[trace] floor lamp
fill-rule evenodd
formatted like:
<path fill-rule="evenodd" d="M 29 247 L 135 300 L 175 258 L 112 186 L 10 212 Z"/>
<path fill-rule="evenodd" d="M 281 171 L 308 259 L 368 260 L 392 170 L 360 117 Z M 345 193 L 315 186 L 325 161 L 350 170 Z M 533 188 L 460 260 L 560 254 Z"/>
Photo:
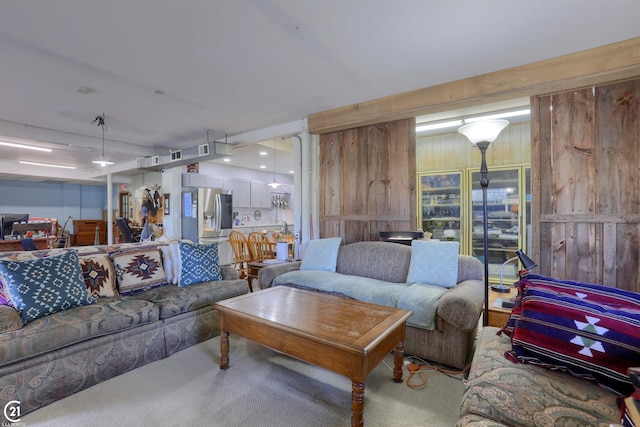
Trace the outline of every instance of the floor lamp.
<path fill-rule="evenodd" d="M 479 148 L 482 157 L 482 161 L 480 171 L 480 185 L 482 189 L 483 202 L 483 206 L 484 268 L 484 306 L 483 325 L 488 325 L 489 277 L 488 242 L 488 220 L 487 197 L 487 188 L 489 184 L 488 173 L 486 162 L 486 151 L 491 142 L 495 140 L 500 133 L 509 123 L 507 120 L 487 120 L 465 124 L 458 129 L 458 132 L 467 137 L 472 144 Z"/>

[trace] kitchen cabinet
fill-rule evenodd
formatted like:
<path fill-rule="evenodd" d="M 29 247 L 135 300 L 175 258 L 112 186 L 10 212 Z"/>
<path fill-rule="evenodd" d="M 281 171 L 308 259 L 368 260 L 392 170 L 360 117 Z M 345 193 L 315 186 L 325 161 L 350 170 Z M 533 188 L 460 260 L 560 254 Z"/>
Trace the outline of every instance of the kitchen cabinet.
<path fill-rule="evenodd" d="M 250 181 L 245 180 L 231 179 L 224 179 L 223 184 L 223 189 L 231 191 L 232 197 L 232 203 L 234 208 L 238 208 L 245 207 L 247 208 L 251 206 L 250 197 Z"/>
<path fill-rule="evenodd" d="M 488 254 L 484 254 L 484 239 L 482 190 L 480 186 L 480 171 L 474 171 L 469 174 L 471 193 L 471 254 L 484 262 L 484 257 L 488 257 L 489 265 L 490 282 L 499 282 L 503 263 L 516 256 L 515 252 L 521 248 L 526 252 L 527 232 L 530 227 L 530 220 L 529 216 L 531 195 L 530 186 L 530 168 L 515 167 L 511 168 L 488 170 L 489 185 L 487 192 Z M 509 284 L 517 280 L 518 264 L 515 260 L 504 266 L 503 282 Z"/>
<path fill-rule="evenodd" d="M 272 205 L 272 193 L 271 195 L 272 188 L 267 184 L 255 182 L 250 182 L 250 207 L 255 208 L 265 208 L 269 209 Z"/>
<path fill-rule="evenodd" d="M 190 173 L 183 173 L 182 176 L 182 187 L 201 188 L 223 188 L 223 178 L 218 178 L 212 177 L 204 174 Z"/>
<path fill-rule="evenodd" d="M 433 239 L 460 241 L 462 220 L 461 210 L 462 190 L 461 184 L 462 171 L 420 175 L 421 219 L 422 229 L 431 233 Z"/>

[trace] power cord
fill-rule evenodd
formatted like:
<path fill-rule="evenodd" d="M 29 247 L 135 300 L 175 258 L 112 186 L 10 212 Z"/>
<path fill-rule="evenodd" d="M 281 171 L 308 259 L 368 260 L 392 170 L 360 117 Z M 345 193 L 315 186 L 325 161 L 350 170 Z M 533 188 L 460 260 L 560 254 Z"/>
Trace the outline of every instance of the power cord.
<path fill-rule="evenodd" d="M 464 378 L 458 378 L 457 375 L 465 374 L 469 369 L 471 364 L 470 360 L 462 370 L 454 370 L 432 365 L 428 362 L 416 356 L 407 356 L 403 363 L 409 373 L 406 382 L 407 386 L 413 389 L 421 389 L 425 387 L 428 382 L 428 377 L 425 371 L 435 371 L 440 372 L 454 379 L 464 381 Z M 388 364 L 386 360 L 382 361 L 389 369 L 393 370 L 394 368 Z M 420 380 L 420 382 L 415 383 L 416 379 Z M 419 363 L 411 362 L 414 361 Z"/>

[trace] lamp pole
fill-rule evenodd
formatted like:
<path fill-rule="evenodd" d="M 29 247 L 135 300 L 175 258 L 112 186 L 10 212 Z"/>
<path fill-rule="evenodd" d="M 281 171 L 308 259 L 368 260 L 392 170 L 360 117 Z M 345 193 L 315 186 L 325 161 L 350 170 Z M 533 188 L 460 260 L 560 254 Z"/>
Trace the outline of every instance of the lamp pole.
<path fill-rule="evenodd" d="M 488 247 L 488 219 L 487 196 L 487 188 L 489 184 L 487 164 L 486 163 L 486 151 L 491 142 L 495 140 L 500 133 L 509 123 L 507 120 L 488 120 L 484 121 L 477 121 L 464 125 L 457 130 L 462 134 L 468 138 L 470 142 L 478 147 L 482 156 L 480 185 L 482 189 L 483 203 L 483 213 L 484 273 L 484 304 L 483 325 L 487 327 L 488 323 L 489 307 L 489 270 Z"/>
<path fill-rule="evenodd" d="M 476 144 L 481 153 L 482 159 L 480 173 L 480 185 L 482 189 L 483 215 L 483 223 L 484 275 L 484 306 L 483 325 L 488 326 L 488 320 L 489 310 L 488 306 L 489 296 L 489 271 L 488 248 L 488 219 L 487 196 L 487 189 L 489 184 L 488 171 L 486 160 L 486 151 L 490 143 L 489 141 L 481 141 Z"/>

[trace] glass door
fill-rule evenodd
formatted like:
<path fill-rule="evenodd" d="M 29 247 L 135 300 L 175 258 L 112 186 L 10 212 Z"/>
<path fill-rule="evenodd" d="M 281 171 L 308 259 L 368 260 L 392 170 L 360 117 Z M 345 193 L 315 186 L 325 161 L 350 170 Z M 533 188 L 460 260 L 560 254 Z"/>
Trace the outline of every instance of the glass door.
<path fill-rule="evenodd" d="M 484 262 L 484 257 L 488 257 L 489 265 L 489 280 L 493 283 L 499 283 L 502 270 L 503 274 L 503 283 L 510 284 L 517 280 L 518 265 L 516 261 L 503 264 L 515 256 L 515 251 L 519 249 L 524 242 L 523 234 L 524 230 L 521 230 L 521 217 L 522 213 L 520 168 L 499 170 L 490 170 L 488 174 L 489 184 L 487 191 L 488 254 L 484 253 L 483 205 L 482 192 L 480 185 L 480 171 L 470 173 L 472 193 L 471 219 L 471 241 L 472 255 Z"/>
<path fill-rule="evenodd" d="M 454 241 L 460 241 L 462 220 L 461 203 L 461 171 L 448 173 L 426 174 L 419 175 L 420 185 L 420 192 L 419 209 L 421 217 L 419 222 L 424 231 L 432 233 L 431 239 Z"/>

